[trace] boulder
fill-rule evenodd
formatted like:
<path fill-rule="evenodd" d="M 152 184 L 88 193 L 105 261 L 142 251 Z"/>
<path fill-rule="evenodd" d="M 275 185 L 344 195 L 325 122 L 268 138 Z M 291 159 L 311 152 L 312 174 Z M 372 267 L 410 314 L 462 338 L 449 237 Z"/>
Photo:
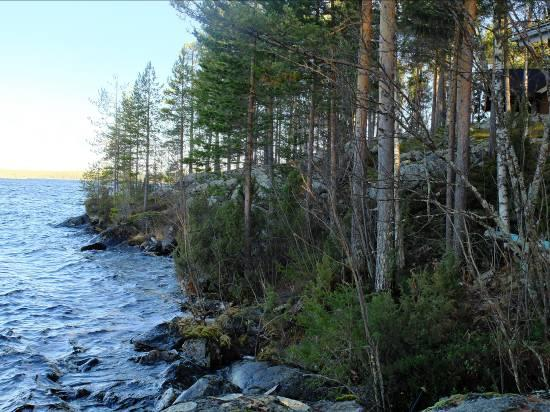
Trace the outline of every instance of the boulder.
<path fill-rule="evenodd" d="M 532 412 L 550 412 L 550 391 L 543 392 L 525 395 L 489 393 L 484 394 L 476 393 L 454 395 L 450 397 L 442 399 L 433 406 L 425 410 L 427 412 L 475 412 L 479 411 L 490 412 L 519 411 Z"/>
<path fill-rule="evenodd" d="M 84 214 L 79 216 L 69 218 L 63 222 L 56 226 L 63 227 L 77 227 L 89 224 L 90 223 L 90 219 L 88 215 Z"/>
<path fill-rule="evenodd" d="M 199 379 L 190 387 L 182 392 L 175 401 L 174 404 L 185 402 L 209 396 L 221 395 L 231 393 L 239 392 L 239 388 L 229 382 L 221 376 L 213 375 L 206 375 Z"/>
<path fill-rule="evenodd" d="M 204 376 L 207 372 L 205 369 L 195 364 L 188 360 L 182 359 L 171 364 L 161 373 L 160 377 L 162 382 L 161 387 L 163 389 L 167 389 L 170 387 L 175 387 L 179 389 L 186 389 L 195 383 L 200 377 Z"/>
<path fill-rule="evenodd" d="M 101 251 L 105 250 L 108 248 L 107 247 L 104 243 L 100 242 L 95 242 L 81 247 L 80 251 L 100 250 Z"/>
<path fill-rule="evenodd" d="M 161 362 L 172 362 L 178 359 L 180 354 L 175 350 L 166 351 L 164 350 L 157 350 L 155 349 L 143 355 L 138 356 L 131 359 L 140 364 L 148 365 L 155 364 Z"/>
<path fill-rule="evenodd" d="M 177 329 L 173 327 L 171 322 L 163 322 L 150 330 L 139 335 L 131 339 L 131 342 L 134 346 L 135 350 L 140 351 L 153 351 L 151 350 L 168 351 L 178 348 L 183 341 Z"/>
<path fill-rule="evenodd" d="M 184 342 L 181 347 L 181 352 L 183 357 L 191 361 L 195 364 L 205 368 L 211 368 L 215 364 L 219 364 L 220 354 L 219 348 L 212 342 L 205 338 L 198 338 L 194 339 L 189 339 Z"/>
<path fill-rule="evenodd" d="M 229 381 L 238 387 L 244 394 L 262 394 L 267 392 L 290 398 L 309 401 L 315 401 L 330 398 L 335 395 L 337 391 L 333 383 L 321 377 L 307 373 L 303 370 L 282 365 L 273 365 L 267 362 L 252 361 L 244 360 L 233 364 L 224 371 Z"/>
<path fill-rule="evenodd" d="M 306 404 L 299 401 L 279 396 L 254 395 L 230 394 L 223 396 L 214 396 L 202 399 L 175 404 L 163 411 L 168 412 L 219 412 L 220 410 L 231 411 L 258 411 L 281 412 L 287 412 L 291 411 L 300 412 L 314 411 Z"/>
<path fill-rule="evenodd" d="M 155 406 L 155 410 L 157 411 L 161 411 L 167 408 L 174 403 L 179 394 L 180 393 L 173 388 L 171 387 L 167 389 L 156 403 Z"/>

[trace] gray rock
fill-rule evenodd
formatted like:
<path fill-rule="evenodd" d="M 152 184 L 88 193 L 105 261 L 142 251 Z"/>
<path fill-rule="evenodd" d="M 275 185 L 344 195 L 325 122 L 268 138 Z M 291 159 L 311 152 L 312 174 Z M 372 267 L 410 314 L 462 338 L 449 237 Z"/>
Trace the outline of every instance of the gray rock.
<path fill-rule="evenodd" d="M 185 341 L 182 345 L 181 350 L 183 357 L 184 357 L 190 360 L 195 364 L 207 368 L 211 368 L 211 356 L 209 348 L 209 343 L 207 339 L 203 338 L 198 338 L 196 339 L 190 339 Z"/>
<path fill-rule="evenodd" d="M 211 397 L 175 404 L 163 411 L 168 412 L 190 412 L 199 411 L 204 412 L 235 411 L 255 411 L 286 412 L 292 411 L 299 412 L 307 412 L 313 410 L 308 405 L 302 402 L 284 397 L 277 396 L 232 394 L 220 397 Z"/>
<path fill-rule="evenodd" d="M 175 389 L 171 387 L 166 390 L 161 397 L 157 402 L 155 406 L 155 410 L 157 411 L 161 411 L 166 408 L 167 408 L 174 403 L 179 394 L 179 392 L 175 390 Z"/>
<path fill-rule="evenodd" d="M 198 380 L 190 387 L 181 393 L 175 401 L 174 404 L 188 401 L 209 396 L 221 395 L 225 394 L 238 392 L 239 388 L 229 382 L 220 376 L 214 375 L 206 375 Z"/>
<path fill-rule="evenodd" d="M 201 409 L 197 409 L 199 405 L 195 402 L 190 402 L 181 403 L 174 405 L 173 405 L 163 411 L 167 412 L 192 412 Z"/>
<path fill-rule="evenodd" d="M 299 369 L 281 365 L 272 365 L 267 362 L 250 361 L 247 360 L 233 363 L 225 372 L 227 377 L 230 382 L 238 387 L 245 394 L 263 394 L 269 391 L 274 394 L 295 399 L 315 401 L 328 398 L 333 385 L 323 378 L 308 374 Z"/>
<path fill-rule="evenodd" d="M 154 350 L 167 351 L 174 349 L 180 345 L 183 339 L 175 328 L 173 328 L 170 322 L 163 322 L 152 329 L 137 336 L 131 339 L 131 344 L 132 342 L 136 351 L 150 351 Z"/>
<path fill-rule="evenodd" d="M 164 351 L 160 351 L 155 349 L 143 355 L 131 359 L 138 363 L 146 365 L 154 364 L 162 361 L 165 362 L 172 362 L 178 359 L 179 355 L 176 350 Z"/>
<path fill-rule="evenodd" d="M 56 226 L 63 227 L 77 227 L 89 224 L 90 223 L 90 219 L 88 215 L 84 214 L 79 216 L 69 218 L 63 222 Z"/>
<path fill-rule="evenodd" d="M 474 393 L 463 395 L 456 395 L 440 400 L 437 404 L 425 411 L 436 412 L 476 412 L 480 411 L 489 412 L 519 411 L 532 412 L 550 412 L 550 400 L 536 395 L 527 396 L 510 394 L 479 394 Z"/>
<path fill-rule="evenodd" d="M 171 364 L 161 373 L 160 378 L 162 382 L 161 387 L 163 390 L 173 386 L 182 389 L 186 389 L 192 385 L 201 377 L 207 373 L 207 370 L 195 364 L 188 360 L 182 359 L 184 360 L 178 360 Z"/>
<path fill-rule="evenodd" d="M 320 401 L 311 404 L 314 411 L 319 412 L 363 412 L 367 410 L 355 401 L 332 402 L 330 401 Z"/>

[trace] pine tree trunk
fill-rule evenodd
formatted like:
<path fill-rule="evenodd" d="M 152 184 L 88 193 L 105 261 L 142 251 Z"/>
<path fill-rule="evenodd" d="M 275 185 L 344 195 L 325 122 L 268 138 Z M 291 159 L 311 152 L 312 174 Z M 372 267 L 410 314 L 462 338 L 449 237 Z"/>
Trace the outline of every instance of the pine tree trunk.
<path fill-rule="evenodd" d="M 214 171 L 217 175 L 221 173 L 221 162 L 220 149 L 220 145 L 219 132 L 216 132 L 215 139 L 215 146 L 214 151 L 215 149 L 214 158 Z"/>
<path fill-rule="evenodd" d="M 266 138 L 265 163 L 268 175 L 270 179 L 271 183 L 273 183 L 273 169 L 274 155 L 273 150 L 274 144 L 273 140 L 274 132 L 274 127 L 273 104 L 273 97 L 269 95 L 268 99 L 267 110 L 267 114 L 268 124 Z"/>
<path fill-rule="evenodd" d="M 194 142 L 194 105 L 193 98 L 191 98 L 190 111 L 190 118 L 189 141 L 189 174 L 193 173 L 193 164 Z M 194 71 L 194 49 L 191 53 L 191 70 Z"/>
<path fill-rule="evenodd" d="M 315 122 L 316 104 L 315 100 L 316 88 L 316 79 L 314 75 L 312 81 L 309 116 L 307 148 L 307 165 L 306 188 L 306 198 L 307 220 L 310 221 L 310 216 L 313 200 L 313 189 L 312 185 L 313 175 L 313 160 L 315 136 Z"/>
<path fill-rule="evenodd" d="M 510 233 L 509 208 L 509 200 L 506 175 L 507 177 L 506 158 L 507 126 L 505 120 L 506 95 L 505 88 L 505 69 L 504 36 L 502 24 L 503 20 L 504 5 L 502 0 L 499 0 L 495 6 L 494 21 L 494 50 L 493 81 L 494 99 L 491 104 L 495 109 L 496 135 L 497 177 L 498 203 L 498 211 L 505 230 Z"/>
<path fill-rule="evenodd" d="M 456 158 L 456 166 L 457 172 L 454 205 L 455 212 L 454 221 L 455 236 L 454 237 L 454 248 L 456 256 L 462 256 L 462 244 L 465 234 L 465 218 L 464 213 L 466 205 L 466 187 L 463 179 L 468 177 L 469 169 L 469 160 L 470 138 L 469 132 L 470 122 L 472 79 L 474 27 L 475 21 L 477 14 L 477 0 L 464 0 L 465 20 L 463 26 L 463 36 L 458 60 L 457 91 L 456 126 L 456 137 L 457 141 Z"/>
<path fill-rule="evenodd" d="M 386 0 L 380 4 L 380 39 L 379 54 L 380 58 L 379 103 L 378 164 L 378 179 L 377 202 L 378 215 L 377 220 L 377 245 L 375 287 L 376 291 L 386 290 L 390 288 L 391 263 L 393 252 L 394 224 L 394 204 L 393 200 L 394 186 L 393 182 L 394 172 L 394 94 L 393 83 L 396 71 L 395 50 L 396 15 L 396 0 Z"/>
<path fill-rule="evenodd" d="M 368 107 L 368 98 L 369 86 L 368 71 L 370 63 L 367 48 L 371 46 L 372 36 L 372 0 L 362 0 L 361 9 L 361 24 L 358 51 L 358 60 L 359 66 L 357 76 L 357 91 L 354 138 L 353 159 L 353 168 L 351 176 L 351 201 L 352 209 L 351 232 L 351 248 L 353 264 L 356 271 L 360 272 L 364 270 L 368 254 L 367 243 L 366 208 L 366 182 L 365 177 L 366 145 L 366 134 Z"/>
<path fill-rule="evenodd" d="M 431 117 L 431 121 L 430 134 L 433 138 L 437 129 L 438 121 L 437 98 L 438 97 L 439 77 L 440 77 L 439 68 L 437 64 L 437 60 L 435 64 L 434 64 L 432 89 L 432 100 Z"/>
<path fill-rule="evenodd" d="M 244 169 L 244 243 L 246 263 L 249 268 L 251 262 L 251 225 L 252 189 L 252 165 L 254 149 L 254 123 L 255 101 L 255 95 L 256 91 L 255 84 L 255 56 L 256 44 L 254 41 L 254 47 L 252 53 L 250 64 L 249 90 L 248 99 L 247 122 L 247 134 Z"/>
<path fill-rule="evenodd" d="M 439 70 L 437 90 L 437 98 L 436 111 L 437 115 L 436 130 L 445 126 L 446 116 L 446 76 L 445 67 L 442 63 Z"/>
<path fill-rule="evenodd" d="M 143 210 L 146 211 L 148 204 L 149 180 L 149 173 L 150 151 L 150 131 L 151 133 L 150 126 L 150 104 L 148 101 L 147 112 L 146 135 L 146 148 L 145 146 L 146 154 L 145 174 L 144 181 L 144 195 Z"/>

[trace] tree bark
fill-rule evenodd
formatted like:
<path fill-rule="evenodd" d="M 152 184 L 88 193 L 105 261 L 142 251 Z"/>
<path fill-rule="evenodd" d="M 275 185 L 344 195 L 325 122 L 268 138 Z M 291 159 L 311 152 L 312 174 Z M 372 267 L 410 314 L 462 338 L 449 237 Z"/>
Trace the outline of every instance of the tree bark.
<path fill-rule="evenodd" d="M 315 124 L 316 104 L 315 100 L 316 86 L 316 79 L 314 74 L 312 81 L 310 101 L 309 120 L 308 129 L 307 152 L 307 165 L 306 188 L 306 200 L 307 216 L 308 224 L 310 221 L 310 216 L 313 200 L 313 189 L 312 185 L 313 175 L 313 160 L 315 137 Z"/>
<path fill-rule="evenodd" d="M 505 88 L 505 71 L 504 36 L 502 24 L 503 20 L 504 5 L 502 0 L 500 0 L 495 4 L 494 17 L 494 51 L 493 80 L 494 100 L 492 101 L 495 111 L 496 133 L 497 179 L 498 201 L 498 207 L 499 215 L 507 232 L 510 233 L 509 208 L 509 200 L 506 175 L 507 177 L 506 158 L 507 126 L 505 120 L 506 95 Z"/>
<path fill-rule="evenodd" d="M 255 58 L 256 44 L 254 40 L 254 44 L 250 64 L 249 89 L 247 117 L 247 135 L 244 170 L 244 249 L 247 267 L 251 265 L 251 218 L 252 196 L 252 160 L 254 149 L 254 128 L 255 98 L 256 91 L 255 82 Z"/>
<path fill-rule="evenodd" d="M 353 168 L 351 176 L 351 201 L 352 209 L 351 232 L 351 248 L 353 265 L 358 272 L 363 271 L 365 266 L 368 254 L 367 244 L 368 240 L 366 220 L 366 187 L 365 172 L 366 150 L 366 132 L 368 108 L 368 97 L 369 87 L 368 70 L 370 65 L 368 52 L 372 39 L 372 0 L 362 0 L 361 9 L 361 23 L 358 53 L 357 93 L 356 105 L 353 159 Z"/>
<path fill-rule="evenodd" d="M 393 182 L 394 174 L 394 90 L 393 84 L 396 70 L 395 51 L 396 16 L 396 0 L 387 0 L 380 3 L 380 33 L 379 58 L 380 62 L 379 99 L 378 170 L 377 207 L 378 211 L 377 224 L 377 245 L 375 287 L 375 292 L 389 289 L 391 282 L 391 263 L 393 252 L 394 218 L 394 186 Z"/>
<path fill-rule="evenodd" d="M 465 218 L 464 213 L 466 205 L 466 189 L 464 178 L 468 178 L 469 166 L 469 160 L 470 138 L 469 134 L 471 103 L 472 79 L 473 53 L 473 36 L 475 28 L 474 26 L 477 15 L 477 0 L 464 0 L 464 6 L 465 18 L 461 45 L 458 62 L 457 91 L 456 126 L 456 137 L 457 141 L 456 160 L 457 178 L 454 203 L 455 208 L 454 225 L 455 230 L 454 243 L 454 248 L 456 256 L 462 256 L 462 243 L 464 239 L 465 231 Z"/>

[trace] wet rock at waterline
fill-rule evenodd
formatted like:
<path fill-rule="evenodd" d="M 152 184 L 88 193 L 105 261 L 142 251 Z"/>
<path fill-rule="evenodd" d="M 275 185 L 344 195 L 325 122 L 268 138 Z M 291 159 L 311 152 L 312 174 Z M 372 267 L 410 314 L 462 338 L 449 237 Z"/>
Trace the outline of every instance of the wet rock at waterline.
<path fill-rule="evenodd" d="M 88 215 L 87 214 L 83 214 L 81 215 L 69 218 L 56 226 L 59 227 L 77 227 L 85 225 L 90 224 L 90 219 Z"/>
<path fill-rule="evenodd" d="M 102 251 L 107 249 L 107 247 L 104 243 L 100 242 L 96 242 L 81 247 L 80 250 L 81 251 L 86 251 L 97 250 Z"/>
<path fill-rule="evenodd" d="M 134 346 L 135 350 L 140 351 L 153 351 L 151 350 L 168 351 L 174 349 L 182 345 L 183 339 L 175 327 L 174 328 L 171 322 L 164 322 L 143 333 L 131 339 L 131 342 Z"/>
<path fill-rule="evenodd" d="M 155 364 L 161 362 L 172 362 L 178 359 L 180 356 L 176 350 L 169 350 L 171 351 L 153 349 L 153 350 L 146 353 L 146 354 L 131 358 L 135 362 L 146 365 L 150 365 Z"/>

